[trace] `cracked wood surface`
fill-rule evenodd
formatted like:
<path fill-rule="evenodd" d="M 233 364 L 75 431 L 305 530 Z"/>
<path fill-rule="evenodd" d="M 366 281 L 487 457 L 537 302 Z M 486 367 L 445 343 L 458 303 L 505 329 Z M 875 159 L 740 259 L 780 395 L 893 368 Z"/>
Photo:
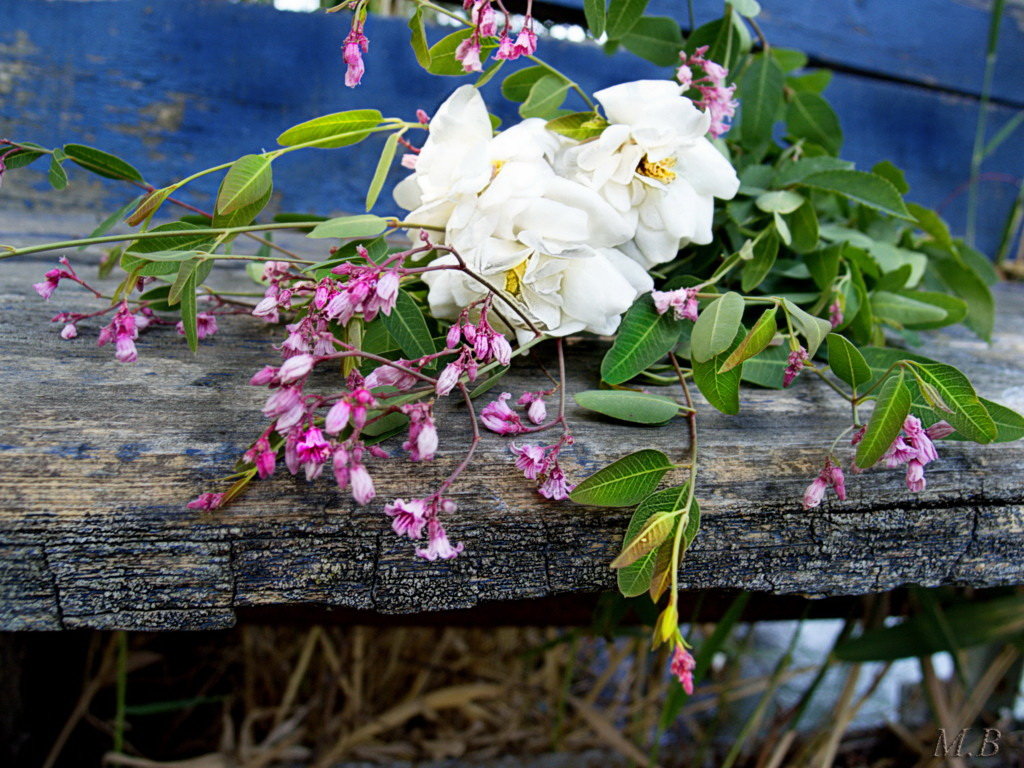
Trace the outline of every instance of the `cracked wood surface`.
<path fill-rule="evenodd" d="M 62 286 L 48 304 L 31 290 L 53 258 L 0 262 L 0 629 L 206 629 L 230 626 L 238 607 L 313 604 L 400 613 L 466 608 L 486 603 L 609 589 L 615 581 L 609 567 L 630 513 L 545 501 L 513 469 L 507 438 L 486 434 L 476 463 L 453 491 L 460 510 L 450 518 L 450 535 L 466 549 L 455 561 L 430 563 L 413 557 L 410 545 L 392 534 L 380 509 L 386 499 L 424 494 L 458 462 L 469 430 L 463 410 L 444 409 L 440 457 L 430 464 L 373 460 L 378 500 L 357 508 L 324 477 L 310 486 L 283 473 L 259 483 L 227 510 L 209 514 L 186 509 L 185 502 L 214 485 L 263 426 L 261 390 L 246 385 L 251 372 L 274 359 L 279 330 L 247 317 L 225 318 L 218 335 L 193 356 L 170 327 L 143 333 L 136 365 L 121 365 L 95 344 L 96 327 L 83 322 L 78 340 L 62 341 L 48 319 L 58 311 L 96 309 L 83 290 Z M 803 512 L 798 501 L 834 436 L 846 426 L 847 411 L 817 382 L 806 377 L 785 394 L 746 389 L 739 417 L 726 417 L 699 401 L 702 458 L 698 488 L 705 522 L 680 574 L 683 589 L 739 588 L 781 595 L 853 595 L 911 584 L 996 586 L 1024 582 L 1024 491 L 1020 482 L 1024 445 L 940 444 L 941 459 L 928 468 L 929 489 L 919 496 L 904 490 L 901 471 L 874 470 L 848 479 L 850 500 Z M 965 367 L 984 396 L 1020 410 L 1024 405 L 1024 290 L 1003 285 L 994 347 L 957 330 L 930 335 L 922 352 Z M 633 449 L 656 446 L 681 461 L 688 440 L 682 420 L 657 428 L 628 427 L 568 406 L 577 442 L 566 455 L 566 469 L 575 480 Z M 44 222 L 0 217 L 2 240 L 25 244 L 80 224 L 75 218 Z M 587 341 L 571 348 L 570 392 L 596 386 L 601 344 Z M 539 374 L 529 362 L 518 365 L 497 392 L 536 388 Z M 223 269 L 220 284 L 245 284 L 240 271 Z M 400 438 L 385 445 L 398 456 Z"/>

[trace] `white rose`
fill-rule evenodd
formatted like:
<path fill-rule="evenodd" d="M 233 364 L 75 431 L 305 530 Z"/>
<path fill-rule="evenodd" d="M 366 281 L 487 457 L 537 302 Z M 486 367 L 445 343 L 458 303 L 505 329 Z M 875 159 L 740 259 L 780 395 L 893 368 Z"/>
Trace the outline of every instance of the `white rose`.
<path fill-rule="evenodd" d="M 506 300 L 514 303 L 540 330 L 558 337 L 583 330 L 609 335 L 617 328 L 620 316 L 640 294 L 651 289 L 652 280 L 642 268 L 613 247 L 632 234 L 627 221 L 596 193 L 579 184 L 557 176 L 543 155 L 514 153 L 498 167 L 490 184 L 476 198 L 460 200 L 450 216 L 445 243 L 456 249 L 472 270 L 486 278 Z M 454 319 L 466 306 L 484 297 L 488 291 L 480 282 L 459 271 L 447 270 L 423 274 L 430 288 L 428 299 L 434 316 Z M 527 121 L 503 133 L 507 146 L 537 147 L 530 135 L 547 134 L 541 121 Z M 495 303 L 522 340 L 532 337 L 526 323 L 501 300 Z M 443 256 L 431 264 L 455 264 L 453 256 Z"/>
<path fill-rule="evenodd" d="M 711 243 L 714 198 L 731 199 L 739 188 L 739 180 L 730 163 L 705 136 L 711 118 L 680 94 L 680 87 L 671 81 L 649 81 L 628 82 L 595 93 L 611 124 L 595 139 L 566 149 L 556 162 L 561 173 L 595 190 L 633 226 L 636 235 L 620 248 L 646 268 L 671 260 L 686 243 Z"/>

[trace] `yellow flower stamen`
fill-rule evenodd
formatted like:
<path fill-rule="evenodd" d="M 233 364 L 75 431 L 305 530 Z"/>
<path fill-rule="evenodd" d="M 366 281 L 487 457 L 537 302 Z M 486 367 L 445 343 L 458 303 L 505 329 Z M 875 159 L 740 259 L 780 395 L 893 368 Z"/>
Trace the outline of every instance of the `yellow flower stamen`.
<path fill-rule="evenodd" d="M 515 297 L 519 297 L 522 287 L 522 282 L 527 266 L 528 260 L 524 260 L 520 264 L 505 272 L 504 277 L 504 288 L 505 292 Z"/>
<path fill-rule="evenodd" d="M 671 169 L 676 165 L 676 158 L 672 156 L 667 157 L 661 161 L 653 162 L 645 155 L 638 164 L 636 171 L 639 174 L 663 183 L 669 183 L 675 179 L 676 175 Z"/>

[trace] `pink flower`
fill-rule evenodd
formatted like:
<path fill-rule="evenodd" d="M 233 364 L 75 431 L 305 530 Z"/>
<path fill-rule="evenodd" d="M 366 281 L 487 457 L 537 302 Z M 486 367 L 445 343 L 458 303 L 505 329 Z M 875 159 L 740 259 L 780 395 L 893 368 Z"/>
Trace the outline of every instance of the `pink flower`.
<path fill-rule="evenodd" d="M 283 384 L 290 384 L 307 376 L 315 365 L 316 361 L 315 357 L 309 354 L 299 354 L 288 358 L 277 372 L 278 380 Z"/>
<path fill-rule="evenodd" d="M 449 540 L 445 530 L 436 517 L 432 517 L 427 523 L 428 539 L 428 547 L 416 549 L 416 556 L 432 561 L 439 559 L 452 559 L 464 550 L 461 543 L 453 546 Z"/>
<path fill-rule="evenodd" d="M 277 367 L 267 365 L 251 377 L 250 384 L 254 386 L 264 386 L 273 383 L 277 383 Z"/>
<path fill-rule="evenodd" d="M 481 45 L 478 32 L 474 32 L 472 36 L 462 41 L 456 49 L 455 57 L 462 65 L 464 71 L 468 73 L 482 71 L 482 66 L 480 58 L 481 49 Z"/>
<path fill-rule="evenodd" d="M 506 30 L 500 37 L 498 47 L 496 52 L 494 58 L 498 60 L 514 60 L 519 55 L 513 40 Z"/>
<path fill-rule="evenodd" d="M 214 335 L 218 330 L 216 318 L 212 313 L 201 312 L 196 315 L 196 324 L 197 336 L 201 340 Z M 179 335 L 185 335 L 184 323 L 181 320 L 176 325 L 176 330 Z"/>
<path fill-rule="evenodd" d="M 803 508 L 807 510 L 818 507 L 824 498 L 827 489 L 831 487 L 835 490 L 837 497 L 841 500 L 846 500 L 845 479 L 843 469 L 828 456 L 823 468 L 818 475 L 806 489 L 802 500 Z"/>
<path fill-rule="evenodd" d="M 679 681 L 687 695 L 692 695 L 694 690 L 694 684 L 693 673 L 696 668 L 696 661 L 686 648 L 681 644 L 677 643 L 673 655 L 670 666 L 670 671 Z"/>
<path fill-rule="evenodd" d="M 548 448 L 543 446 L 529 444 L 519 447 L 511 442 L 510 449 L 517 457 L 515 464 L 516 468 L 523 472 L 526 479 L 535 480 L 546 472 L 549 462 L 547 455 Z"/>
<path fill-rule="evenodd" d="M 907 464 L 906 481 L 907 489 L 913 492 L 922 492 L 926 486 L 926 480 L 924 476 L 924 467 L 939 457 L 933 441 L 948 436 L 956 430 L 945 421 L 940 421 L 927 428 L 923 428 L 919 418 L 909 414 L 904 421 L 901 435 L 898 435 L 882 457 L 887 467 L 892 468 Z"/>
<path fill-rule="evenodd" d="M 834 329 L 843 323 L 844 317 L 840 301 L 836 298 L 829 307 L 829 318 L 831 326 Z"/>
<path fill-rule="evenodd" d="M 354 500 L 359 504 L 364 505 L 372 501 L 376 494 L 372 478 L 364 465 L 360 462 L 351 465 L 349 469 L 352 495 Z"/>
<path fill-rule="evenodd" d="M 351 411 L 351 405 L 346 399 L 342 398 L 332 406 L 325 418 L 324 428 L 327 433 L 332 435 L 336 435 L 348 425 Z"/>
<path fill-rule="evenodd" d="M 78 333 L 77 327 L 74 323 L 70 322 L 65 325 L 60 334 L 62 339 L 69 340 L 77 337 Z"/>
<path fill-rule="evenodd" d="M 493 401 L 483 408 L 480 415 L 480 420 L 487 429 L 502 435 L 512 435 L 521 433 L 525 428 L 518 414 L 513 411 L 506 402 L 511 398 L 511 393 L 502 393 L 497 400 Z"/>
<path fill-rule="evenodd" d="M 550 470 L 545 480 L 538 489 L 539 494 L 546 498 L 554 500 L 562 500 L 567 499 L 574 486 L 567 483 L 565 474 L 558 464 L 556 459 L 553 466 Z"/>
<path fill-rule="evenodd" d="M 655 305 L 656 311 L 660 314 L 665 314 L 669 309 L 673 309 L 675 319 L 680 320 L 685 319 L 696 321 L 698 314 L 698 303 L 696 298 L 697 290 L 693 288 L 682 288 L 671 291 L 653 291 L 651 295 Z"/>
<path fill-rule="evenodd" d="M 410 390 L 417 382 L 417 377 L 393 365 L 384 364 L 373 370 L 366 378 L 364 385 L 367 389 L 384 386 L 391 386 L 401 391 Z M 412 368 L 417 367 L 411 361 L 400 359 L 393 362 L 405 368 Z"/>
<path fill-rule="evenodd" d="M 409 451 L 411 461 L 417 461 L 430 460 L 434 458 L 438 445 L 438 435 L 433 416 L 432 406 L 427 403 L 414 403 L 401 406 L 400 411 L 410 417 L 409 439 L 403 443 L 403 449 Z"/>
<path fill-rule="evenodd" d="M 295 387 L 282 387 L 271 394 L 264 405 L 263 412 L 267 418 L 276 419 L 275 427 L 278 432 L 284 434 L 303 419 L 306 412 L 305 402 L 302 393 L 301 386 Z"/>
<path fill-rule="evenodd" d="M 363 23 L 356 18 L 353 22 L 351 29 L 343 44 L 343 50 L 342 57 L 347 66 L 345 81 L 346 86 L 353 88 L 359 85 L 366 70 L 361 53 L 368 52 L 369 41 L 363 32 Z"/>
<path fill-rule="evenodd" d="M 187 508 L 208 511 L 214 510 L 220 508 L 224 503 L 226 494 L 222 493 L 203 493 L 195 499 L 186 504 Z"/>
<path fill-rule="evenodd" d="M 98 347 L 111 342 L 115 343 L 115 358 L 121 362 L 134 362 L 138 358 L 134 340 L 138 335 L 135 317 L 129 308 L 127 301 L 123 301 L 108 325 L 101 329 L 98 340 Z"/>
<path fill-rule="evenodd" d="M 402 499 L 397 499 L 393 502 L 384 506 L 385 513 L 392 517 L 392 527 L 395 533 L 401 536 L 407 536 L 411 539 L 418 539 L 422 537 L 423 529 L 427 522 L 426 515 L 426 504 L 424 499 L 411 499 L 407 502 Z"/>
<path fill-rule="evenodd" d="M 298 460 L 304 467 L 307 480 L 311 481 L 320 475 L 324 464 L 331 456 L 331 445 L 324 438 L 320 429 L 315 426 L 311 426 L 304 432 L 295 445 Z"/>
<path fill-rule="evenodd" d="M 802 346 L 790 353 L 787 360 L 788 364 L 784 372 L 783 386 L 787 388 L 798 375 L 799 375 L 808 359 L 808 353 Z"/>
<path fill-rule="evenodd" d="M 243 459 L 256 467 L 259 477 L 264 479 L 272 475 L 275 469 L 276 463 L 276 453 L 271 447 L 269 441 L 265 436 L 261 436 L 244 455 Z"/>
<path fill-rule="evenodd" d="M 340 446 L 334 451 L 332 464 L 335 478 L 340 490 L 344 490 L 350 485 L 353 498 L 358 504 L 365 504 L 372 500 L 376 494 L 372 478 L 362 461 L 363 444 L 356 442 L 348 447 Z"/>
<path fill-rule="evenodd" d="M 517 401 L 517 405 L 527 405 L 527 415 L 529 419 L 533 424 L 538 425 L 543 424 L 547 417 L 546 406 L 543 399 L 546 393 L 544 392 L 525 392 Z"/>
<path fill-rule="evenodd" d="M 478 370 L 478 366 L 469 348 L 464 347 L 462 352 L 456 360 L 448 364 L 442 371 L 435 386 L 436 395 L 444 396 L 450 393 L 458 383 L 461 376 L 465 374 L 470 381 L 475 380 Z"/>
<path fill-rule="evenodd" d="M 704 109 L 710 116 L 709 134 L 716 138 L 727 132 L 731 125 L 726 121 L 731 121 L 739 104 L 734 98 L 736 86 L 725 84 L 729 71 L 717 63 L 705 58 L 708 47 L 702 46 L 689 56 L 684 52 L 679 53 L 682 62 L 676 73 L 677 79 L 685 89 L 693 88 L 699 91 L 700 97 L 694 101 L 695 105 Z M 698 67 L 703 70 L 704 76 L 695 79 L 693 67 Z"/>
<path fill-rule="evenodd" d="M 400 275 L 396 270 L 390 269 L 383 270 L 371 261 L 365 247 L 358 246 L 357 251 L 371 266 L 347 262 L 330 270 L 335 274 L 348 276 L 348 280 L 339 286 L 338 291 L 325 306 L 324 313 L 330 319 L 335 319 L 342 325 L 347 324 L 356 313 L 360 313 L 368 321 L 372 321 L 379 312 L 389 316 L 397 300 Z"/>
<path fill-rule="evenodd" d="M 537 47 L 537 37 L 532 27 L 533 23 L 532 17 L 527 15 L 524 21 L 524 24 L 516 40 L 514 45 L 517 57 L 533 55 L 536 51 Z"/>
<path fill-rule="evenodd" d="M 430 120 L 430 115 L 423 110 L 418 108 L 415 113 L 418 122 L 424 125 L 429 124 Z"/>

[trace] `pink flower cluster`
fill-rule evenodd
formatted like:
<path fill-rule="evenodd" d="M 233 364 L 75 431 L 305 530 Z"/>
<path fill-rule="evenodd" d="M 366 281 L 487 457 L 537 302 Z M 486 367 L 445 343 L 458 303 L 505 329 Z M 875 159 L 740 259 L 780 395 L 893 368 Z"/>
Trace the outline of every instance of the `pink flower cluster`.
<path fill-rule="evenodd" d="M 476 380 L 479 366 L 493 361 L 503 365 L 508 365 L 511 359 L 512 349 L 506 337 L 490 325 L 487 317 L 488 301 L 485 299 L 477 324 L 470 323 L 467 309 L 461 316 L 448 330 L 446 344 L 449 350 L 460 352 L 459 356 L 445 367 L 438 378 L 435 391 L 441 396 L 447 395 L 458 383 L 461 376 L 466 375 L 470 381 Z"/>
<path fill-rule="evenodd" d="M 927 428 L 923 428 L 921 422 L 916 416 L 908 415 L 904 422 L 901 434 L 895 439 L 882 458 L 888 468 L 895 468 L 906 464 L 906 485 L 911 492 L 922 492 L 926 486 L 924 471 L 925 466 L 939 457 L 933 441 L 948 436 L 956 430 L 945 421 L 940 421 Z"/>
<path fill-rule="evenodd" d="M 803 498 L 803 508 L 807 510 L 818 507 L 824 498 L 826 491 L 829 487 L 833 488 L 839 500 L 846 500 L 845 478 L 842 468 L 829 456 L 819 474 L 806 489 Z"/>
<path fill-rule="evenodd" d="M 138 335 L 139 329 L 135 316 L 129 307 L 127 301 L 123 301 L 115 313 L 110 323 L 100 330 L 98 345 L 103 346 L 112 341 L 115 345 L 115 358 L 121 362 L 135 362 L 137 358 L 137 351 L 134 341 Z"/>
<path fill-rule="evenodd" d="M 275 323 L 279 321 L 279 310 L 290 309 L 291 305 L 292 290 L 285 285 L 292 279 L 290 263 L 281 261 L 269 261 L 264 264 L 263 279 L 267 281 L 268 285 L 263 298 L 252 311 L 253 316 L 260 317 L 268 322 Z"/>
<path fill-rule="evenodd" d="M 452 545 L 439 518 L 439 512 L 450 514 L 456 510 L 455 502 L 437 495 L 426 498 L 398 499 L 386 505 L 383 511 L 392 518 L 392 528 L 397 535 L 407 537 L 412 540 L 421 540 L 425 527 L 427 532 L 427 547 L 416 549 L 416 555 L 427 560 L 452 559 L 464 550 L 462 544 Z"/>
<path fill-rule="evenodd" d="M 694 690 L 694 681 L 693 674 L 696 667 L 696 661 L 686 648 L 681 643 L 677 643 L 675 647 L 670 666 L 670 671 L 679 681 L 687 695 L 692 695 Z"/>
<path fill-rule="evenodd" d="M 55 268 L 48 271 L 44 274 L 44 281 L 33 285 L 34 290 L 45 300 L 49 300 L 62 279 L 69 279 L 77 282 L 81 282 L 74 270 L 71 266 L 67 258 L 63 256 L 59 258 L 59 262 L 64 268 Z"/>
<path fill-rule="evenodd" d="M 802 371 L 809 358 L 807 351 L 804 347 L 800 346 L 789 354 L 787 362 L 787 366 L 784 371 L 783 384 L 784 388 L 790 386 L 793 381 Z"/>
<path fill-rule="evenodd" d="M 470 36 L 461 42 L 455 51 L 455 57 L 462 65 L 465 72 L 479 72 L 483 70 L 481 58 L 483 37 L 494 37 L 498 35 L 498 18 L 490 0 L 464 0 L 463 7 L 469 14 L 473 30 Z M 514 40 L 511 31 L 511 20 L 509 14 L 505 13 L 504 25 L 494 58 L 498 60 L 512 60 L 535 53 L 537 46 L 537 36 L 534 30 L 532 16 L 528 11 L 521 29 Z"/>
<path fill-rule="evenodd" d="M 568 483 L 566 476 L 558 462 L 558 456 L 563 446 L 572 444 L 572 438 L 566 434 L 559 442 L 548 446 L 527 444 L 520 447 L 512 443 L 510 449 L 517 457 L 514 465 L 522 472 L 527 480 L 539 480 L 538 493 L 543 497 L 554 500 L 564 500 L 569 496 L 574 486 Z"/>
<path fill-rule="evenodd" d="M 686 320 L 696 321 L 698 317 L 698 304 L 696 296 L 697 288 L 681 288 L 670 291 L 653 291 L 651 295 L 657 312 L 662 315 L 672 309 L 676 320 Z"/>
<path fill-rule="evenodd" d="M 343 60 L 347 66 L 345 81 L 346 86 L 353 88 L 359 85 L 365 72 L 365 67 L 362 56 L 363 52 L 368 52 L 369 41 L 364 32 L 364 21 L 358 12 L 355 16 L 349 33 L 343 42 L 342 53 Z"/>
<path fill-rule="evenodd" d="M 680 52 L 681 64 L 677 71 L 677 79 L 683 87 L 696 89 L 701 96 L 693 102 L 708 112 L 711 118 L 709 132 L 712 137 L 717 138 L 725 134 L 730 128 L 730 123 L 739 104 L 734 98 L 736 84 L 726 85 L 728 70 L 717 63 L 705 58 L 709 46 L 701 46 L 689 57 L 685 52 Z M 705 73 L 702 77 L 695 77 L 693 67 L 697 67 Z"/>
<path fill-rule="evenodd" d="M 380 313 L 389 316 L 396 303 L 400 280 L 400 270 L 374 265 L 365 248 L 359 245 L 356 250 L 368 265 L 345 263 L 330 270 L 335 274 L 348 277 L 347 281 L 343 283 L 327 279 L 318 284 L 313 303 L 318 309 L 322 309 L 327 317 L 344 325 L 356 314 L 360 314 L 369 323 Z"/>

